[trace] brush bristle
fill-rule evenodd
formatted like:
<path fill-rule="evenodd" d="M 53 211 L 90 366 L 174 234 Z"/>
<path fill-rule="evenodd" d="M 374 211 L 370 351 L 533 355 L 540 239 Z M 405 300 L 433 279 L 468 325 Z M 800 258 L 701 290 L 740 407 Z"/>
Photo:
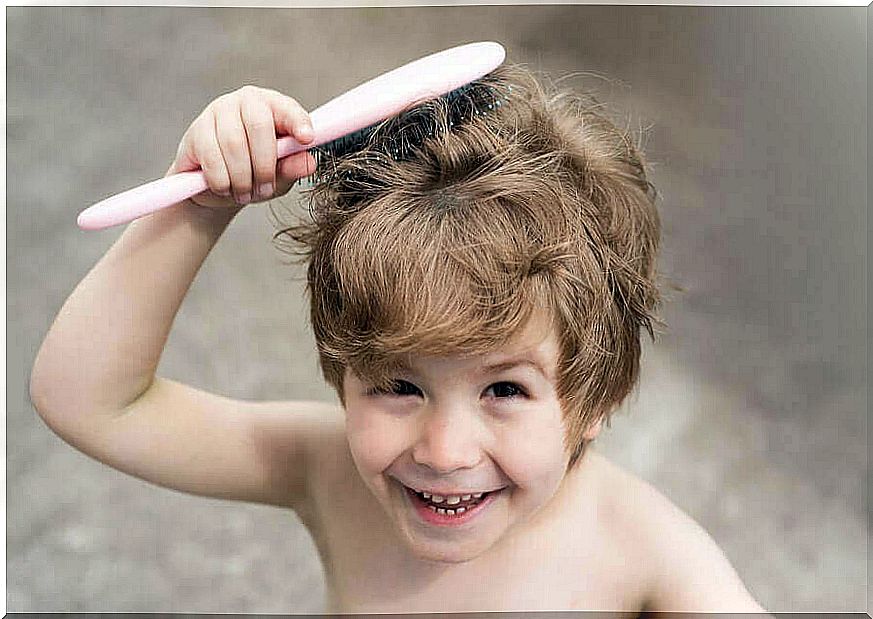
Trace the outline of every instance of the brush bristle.
<path fill-rule="evenodd" d="M 322 145 L 311 150 L 319 166 L 336 159 L 366 149 L 374 149 L 396 160 L 407 160 L 427 138 L 434 137 L 438 127 L 435 102 L 445 101 L 449 130 L 459 127 L 474 117 L 489 113 L 502 105 L 507 99 L 487 76 L 452 91 L 436 99 L 423 102 L 396 116 Z M 317 173 L 310 180 L 310 184 L 316 181 Z"/>

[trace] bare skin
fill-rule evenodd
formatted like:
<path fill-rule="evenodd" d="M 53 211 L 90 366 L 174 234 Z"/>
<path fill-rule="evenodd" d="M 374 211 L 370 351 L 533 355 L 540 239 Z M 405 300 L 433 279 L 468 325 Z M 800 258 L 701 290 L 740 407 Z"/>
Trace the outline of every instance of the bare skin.
<path fill-rule="evenodd" d="M 534 499 L 507 497 L 495 500 L 464 535 L 455 535 L 411 517 L 414 527 L 404 526 L 404 499 L 398 507 L 363 480 L 371 476 L 373 467 L 352 452 L 357 441 L 354 417 L 368 415 L 346 388 L 346 411 L 338 411 L 311 455 L 314 463 L 307 499 L 298 511 L 314 538 L 327 569 L 332 612 L 455 612 L 564 609 L 620 611 L 632 617 L 644 611 L 680 610 L 761 612 L 713 540 L 659 492 L 589 448 L 580 462 L 564 476 L 565 458 L 557 462 L 560 482 L 556 489 L 535 490 Z M 475 437 L 476 423 L 462 417 L 476 417 L 475 404 L 461 400 L 469 376 L 475 376 L 477 360 L 447 359 L 449 370 L 439 362 L 421 362 L 419 370 L 406 376 L 428 386 L 417 404 L 415 396 L 391 397 L 388 403 L 376 401 L 375 408 L 401 406 L 415 429 L 408 444 L 399 438 L 400 448 L 366 440 L 366 450 L 390 453 L 391 474 L 415 476 L 402 466 L 405 457 L 412 457 L 418 465 L 439 472 L 432 480 L 486 480 L 491 459 L 502 472 L 510 471 L 508 491 L 529 497 L 525 476 L 537 482 L 544 477 L 529 470 L 550 466 L 534 449 L 523 449 L 521 463 L 513 463 L 515 453 L 468 438 L 444 426 L 425 422 L 443 416 Z M 483 383 L 518 381 L 533 394 L 528 403 L 518 404 L 511 414 L 532 417 L 531 422 L 542 426 L 549 413 L 531 378 L 505 371 L 486 377 Z M 473 547 L 469 554 L 434 561 L 432 539 L 415 539 L 421 536 L 451 536 L 456 548 Z M 553 338 L 535 338 L 536 345 L 508 346 L 510 357 L 526 350 L 531 358 L 547 359 L 554 346 Z M 461 402 L 448 415 L 439 400 Z M 547 434 L 540 434 L 535 441 L 546 449 L 552 448 Z M 475 540 L 492 540 L 494 530 L 498 538 L 481 552 Z M 532 429 L 524 426 L 514 443 L 532 435 Z M 394 434 L 406 433 L 400 422 L 394 422 Z M 500 420 L 501 425 L 511 436 L 511 421 Z M 598 426 L 587 433 L 593 439 L 599 431 Z M 421 414 L 424 424 L 414 421 Z"/>
<path fill-rule="evenodd" d="M 372 497 L 360 481 L 344 443 L 339 423 L 333 449 L 322 451 L 324 480 L 317 483 L 326 491 L 314 494 L 314 510 L 302 515 L 329 570 L 330 612 L 456 612 L 565 609 L 625 611 L 628 616 L 636 616 L 644 609 L 652 582 L 651 564 L 641 547 L 629 542 L 635 536 L 627 530 L 616 531 L 604 517 L 618 506 L 604 497 L 594 498 L 603 484 L 617 481 L 623 475 L 596 452 L 589 452 L 549 508 L 497 547 L 469 562 L 458 564 L 426 563 L 410 557 L 373 503 Z M 341 506 L 335 499 L 337 487 L 346 492 Z"/>
<path fill-rule="evenodd" d="M 591 451 L 566 475 L 554 378 L 555 334 L 535 324 L 508 354 L 528 356 L 532 363 L 493 366 L 494 359 L 456 360 L 420 359 L 409 370 L 407 391 L 373 394 L 352 375 L 346 382 L 346 410 L 319 402 L 253 402 L 228 399 L 155 375 L 175 315 L 200 266 L 228 224 L 243 206 L 286 193 L 296 180 L 314 171 L 315 161 L 306 153 L 276 162 L 276 137 L 288 134 L 307 144 L 313 137 L 306 112 L 292 99 L 271 90 L 246 87 L 214 100 L 185 132 L 169 174 L 203 167 L 210 189 L 194 198 L 134 222 L 69 296 L 41 346 L 31 376 L 31 399 L 46 424 L 75 448 L 121 471 L 156 484 L 198 495 L 294 508 L 313 535 L 327 571 L 331 610 L 361 612 L 567 609 L 640 611 L 760 611 L 717 546 L 697 525 L 652 488 Z M 467 529 L 450 531 L 419 520 L 401 483 L 494 491 L 494 497 Z"/>

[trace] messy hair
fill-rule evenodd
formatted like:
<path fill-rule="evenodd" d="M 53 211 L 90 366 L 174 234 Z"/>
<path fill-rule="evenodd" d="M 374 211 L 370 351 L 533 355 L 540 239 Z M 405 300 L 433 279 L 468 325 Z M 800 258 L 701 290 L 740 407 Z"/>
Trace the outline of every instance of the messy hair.
<path fill-rule="evenodd" d="M 583 452 L 585 430 L 600 420 L 606 420 L 632 389 L 638 378 L 642 328 L 652 336 L 659 299 L 655 264 L 661 231 L 653 187 L 647 178 L 644 161 L 630 131 L 617 128 L 591 96 L 559 89 L 520 66 L 503 66 L 482 80 L 499 93 L 500 105 L 457 124 L 452 121 L 450 103 L 438 98 L 417 109 L 428 117 L 431 126 L 409 156 L 395 157 L 387 145 L 399 129 L 390 123 L 378 128 L 370 142 L 354 152 L 321 161 L 309 191 L 309 215 L 281 228 L 274 237 L 307 261 L 312 323 L 324 377 L 341 395 L 345 368 L 378 385 L 389 384 L 392 370 L 411 354 L 474 355 L 497 350 L 524 327 L 535 312 L 545 311 L 554 323 L 560 346 L 557 387 L 563 410 L 566 449 L 572 465 Z"/>

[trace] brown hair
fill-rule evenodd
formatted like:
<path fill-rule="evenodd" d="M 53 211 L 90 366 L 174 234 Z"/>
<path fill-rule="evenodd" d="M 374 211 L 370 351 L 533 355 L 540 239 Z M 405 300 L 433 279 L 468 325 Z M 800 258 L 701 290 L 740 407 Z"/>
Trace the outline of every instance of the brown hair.
<path fill-rule="evenodd" d="M 379 129 L 370 144 L 353 153 L 320 162 L 309 196 L 311 216 L 279 230 L 274 238 L 291 240 L 291 250 L 307 259 L 312 323 L 325 379 L 341 394 L 345 367 L 376 383 L 389 382 L 391 369 L 405 354 L 480 354 L 496 349 L 519 331 L 539 308 L 549 312 L 559 336 L 558 392 L 564 408 L 566 446 L 571 466 L 583 452 L 583 432 L 599 419 L 606 419 L 632 389 L 638 377 L 641 327 L 652 336 L 659 296 L 654 274 L 660 231 L 654 189 L 647 179 L 643 159 L 629 132 L 616 128 L 592 97 L 544 86 L 529 70 L 506 65 L 483 79 L 501 93 L 501 105 L 452 128 L 444 99 L 431 100 L 423 108 L 435 124 L 413 155 L 395 160 L 380 143 L 380 135 L 391 137 L 390 123 Z"/>

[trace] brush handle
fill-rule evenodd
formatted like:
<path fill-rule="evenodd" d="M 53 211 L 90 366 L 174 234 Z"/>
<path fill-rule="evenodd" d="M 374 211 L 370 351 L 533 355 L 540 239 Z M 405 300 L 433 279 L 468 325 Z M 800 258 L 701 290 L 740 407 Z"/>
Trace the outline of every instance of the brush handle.
<path fill-rule="evenodd" d="M 504 61 L 505 49 L 497 42 L 482 42 L 463 45 L 433 54 L 383 74 L 354 88 L 326 103 L 310 113 L 315 139 L 305 147 L 288 135 L 277 140 L 277 155 L 279 159 L 322 145 L 396 115 L 419 102 L 446 94 L 479 78 L 492 71 Z M 208 186 L 202 169 L 177 174 L 150 182 L 106 199 L 82 211 L 77 218 L 78 227 L 85 230 L 97 230 L 125 223 L 182 201 L 206 190 Z"/>

